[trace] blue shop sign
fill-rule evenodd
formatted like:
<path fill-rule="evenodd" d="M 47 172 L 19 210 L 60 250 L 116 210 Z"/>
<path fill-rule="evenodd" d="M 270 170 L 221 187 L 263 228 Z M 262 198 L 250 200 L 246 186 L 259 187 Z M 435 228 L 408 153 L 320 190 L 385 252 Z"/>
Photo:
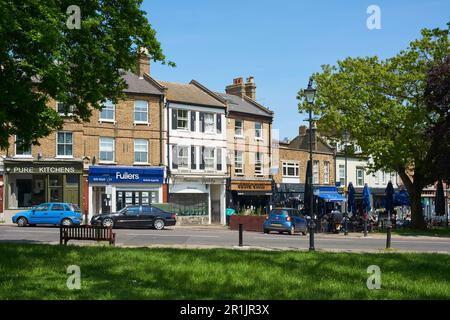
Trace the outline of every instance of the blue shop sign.
<path fill-rule="evenodd" d="M 89 169 L 89 183 L 96 183 L 141 183 L 162 184 L 164 176 L 164 169 L 159 167 L 151 168 L 122 167 L 113 167 L 91 166 Z"/>

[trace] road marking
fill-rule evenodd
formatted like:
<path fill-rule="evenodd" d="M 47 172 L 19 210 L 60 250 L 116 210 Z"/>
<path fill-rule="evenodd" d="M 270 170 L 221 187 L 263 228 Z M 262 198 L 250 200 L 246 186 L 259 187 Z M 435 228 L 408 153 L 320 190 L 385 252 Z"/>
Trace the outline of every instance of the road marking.
<path fill-rule="evenodd" d="M 184 235 L 176 234 L 172 235 L 160 234 L 140 234 L 128 233 L 123 235 L 134 236 L 141 236 L 160 237 L 184 237 L 203 238 L 219 238 L 219 236 L 215 236 L 197 235 Z"/>

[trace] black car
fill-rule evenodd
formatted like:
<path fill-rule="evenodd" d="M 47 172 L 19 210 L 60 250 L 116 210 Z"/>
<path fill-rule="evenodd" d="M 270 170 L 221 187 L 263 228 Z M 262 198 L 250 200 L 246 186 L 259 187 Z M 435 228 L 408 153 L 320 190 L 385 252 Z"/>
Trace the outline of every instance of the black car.
<path fill-rule="evenodd" d="M 91 225 L 100 225 L 106 227 L 141 228 L 154 228 L 161 231 L 166 226 L 172 226 L 176 224 L 176 214 L 165 211 L 150 205 L 141 205 L 143 206 L 134 205 L 132 206 L 128 206 L 115 213 L 101 214 L 93 216 L 91 220 Z"/>

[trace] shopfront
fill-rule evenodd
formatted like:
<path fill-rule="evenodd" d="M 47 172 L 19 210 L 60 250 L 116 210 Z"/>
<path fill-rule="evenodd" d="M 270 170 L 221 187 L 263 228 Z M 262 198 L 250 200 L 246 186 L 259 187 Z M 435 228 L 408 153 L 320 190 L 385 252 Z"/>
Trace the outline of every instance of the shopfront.
<path fill-rule="evenodd" d="M 4 160 L 4 197 L 5 209 L 17 209 L 28 208 L 46 202 L 66 202 L 81 205 L 82 197 L 82 177 L 83 165 L 82 161 L 64 161 L 32 160 L 27 161 L 19 160 Z"/>
<path fill-rule="evenodd" d="M 163 203 L 163 194 L 164 168 L 160 167 L 124 167 L 102 166 L 89 166 L 89 215 L 104 213 L 108 213 L 117 211 L 128 205 L 144 205 L 154 203 Z"/>
<path fill-rule="evenodd" d="M 241 179 L 231 179 L 229 186 L 229 196 L 230 198 L 228 202 L 236 212 L 252 212 L 258 214 L 266 214 L 270 209 L 272 193 L 272 179 L 251 180 Z"/>

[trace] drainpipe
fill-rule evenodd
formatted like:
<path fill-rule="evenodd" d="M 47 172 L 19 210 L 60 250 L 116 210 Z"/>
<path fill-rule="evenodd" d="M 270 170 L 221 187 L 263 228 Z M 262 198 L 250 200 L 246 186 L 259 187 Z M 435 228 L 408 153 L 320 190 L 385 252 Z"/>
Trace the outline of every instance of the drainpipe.
<path fill-rule="evenodd" d="M 167 190 L 167 202 L 170 202 L 169 181 L 170 181 L 169 177 L 170 177 L 170 138 L 169 131 L 170 133 L 169 120 L 169 101 L 166 101 L 165 105 L 166 109 L 166 113 L 167 121 L 166 119 L 167 129 L 167 133 L 166 137 L 167 143 L 166 142 L 167 148 L 167 171 L 166 169 L 167 174 L 166 178 Z"/>
<path fill-rule="evenodd" d="M 164 165 L 163 160 L 163 104 L 164 96 L 162 95 L 160 95 L 160 99 L 159 103 L 160 111 L 159 113 L 160 117 L 160 155 L 160 160 L 159 162 L 161 167 Z"/>
<path fill-rule="evenodd" d="M 268 140 L 269 146 L 269 176 L 271 180 L 271 184 L 273 185 L 273 176 L 271 172 L 272 166 L 272 131 L 271 133 L 272 127 L 272 122 L 270 122 L 269 125 L 269 142 Z M 269 199 L 269 204 L 267 207 L 267 212 L 265 213 L 269 214 L 270 212 L 270 206 L 272 205 L 274 188 L 272 188 L 272 192 Z"/>

